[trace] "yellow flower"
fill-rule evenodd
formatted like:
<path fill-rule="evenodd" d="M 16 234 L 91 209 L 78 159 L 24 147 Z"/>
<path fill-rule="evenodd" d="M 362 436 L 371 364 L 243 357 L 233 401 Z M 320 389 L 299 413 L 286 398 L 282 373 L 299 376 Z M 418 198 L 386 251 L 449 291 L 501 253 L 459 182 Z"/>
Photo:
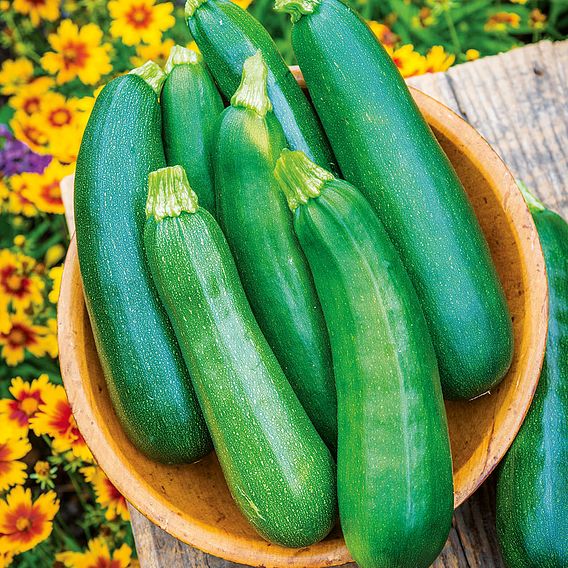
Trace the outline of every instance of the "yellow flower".
<path fill-rule="evenodd" d="M 10 551 L 1 551 L 0 549 L 0 568 L 7 568 L 12 564 L 14 556 L 14 553 Z M 1 10 L 1 5 L 0 8 Z"/>
<path fill-rule="evenodd" d="M 9 305 L 16 310 L 25 310 L 33 304 L 39 306 L 43 304 L 43 291 L 45 286 L 43 281 L 35 271 L 36 264 L 34 259 L 20 253 L 14 253 L 7 249 L 1 249 L 0 254 L 0 313 L 2 317 L 0 323 L 0 331 L 6 332 L 9 328 L 7 313 Z"/>
<path fill-rule="evenodd" d="M 172 14 L 173 6 L 172 2 L 167 2 L 155 5 L 155 0 L 109 0 L 108 7 L 112 20 L 110 32 L 113 37 L 118 38 L 126 45 L 133 45 L 143 42 L 152 46 L 159 43 L 163 32 L 175 25 L 175 19 Z"/>
<path fill-rule="evenodd" d="M 547 16 L 540 9 L 536 8 L 530 12 L 529 19 L 529 25 L 532 29 L 536 30 L 540 30 L 544 29 L 547 21 Z"/>
<path fill-rule="evenodd" d="M 54 482 L 54 478 L 57 471 L 57 466 L 51 466 L 49 462 L 40 460 L 35 463 L 34 468 L 34 473 L 30 475 L 30 478 L 35 480 L 38 485 L 43 489 L 48 487 L 53 488 L 55 484 Z"/>
<path fill-rule="evenodd" d="M 41 154 L 48 154 L 48 144 L 49 142 L 48 135 L 43 124 L 38 124 L 37 114 L 29 115 L 25 112 L 21 110 L 15 112 L 10 124 L 16 138 L 29 146 L 34 151 Z M 10 180 L 13 186 L 14 175 Z"/>
<path fill-rule="evenodd" d="M 22 57 L 15 60 L 8 59 L 4 61 L 0 70 L 0 92 L 5 95 L 11 95 L 16 93 L 23 86 L 29 83 L 33 76 L 33 63 L 27 59 Z"/>
<path fill-rule="evenodd" d="M 455 60 L 455 55 L 446 53 L 442 46 L 433 46 L 426 56 L 424 62 L 423 73 L 428 73 L 441 72 L 445 71 L 452 66 Z"/>
<path fill-rule="evenodd" d="M 521 19 L 519 15 L 515 13 L 502 11 L 494 14 L 488 19 L 484 27 L 485 31 L 505 31 L 509 28 L 518 28 L 520 25 Z"/>
<path fill-rule="evenodd" d="M 245 10 L 249 7 L 252 2 L 252 0 L 232 0 L 233 2 L 244 10 Z"/>
<path fill-rule="evenodd" d="M 18 235 L 16 235 L 13 240 L 14 245 L 21 248 L 22 247 L 26 244 L 26 239 L 24 235 L 20 234 Z"/>
<path fill-rule="evenodd" d="M 26 464 L 19 460 L 25 456 L 31 449 L 31 444 L 27 438 L 20 438 L 18 439 L 10 439 L 0 444 L 0 491 L 4 491 L 14 485 L 20 485 L 24 483 L 27 477 Z"/>
<path fill-rule="evenodd" d="M 58 357 L 57 327 L 57 318 L 49 318 L 46 323 L 47 328 L 49 332 L 50 341 L 46 343 L 46 351 L 49 356 L 54 359 Z"/>
<path fill-rule="evenodd" d="M 398 43 L 399 39 L 397 35 L 393 33 L 391 29 L 386 25 L 370 19 L 367 23 L 372 32 L 383 45 L 388 46 L 394 47 Z"/>
<path fill-rule="evenodd" d="M 40 495 L 33 503 L 31 491 L 20 486 L 16 486 L 6 497 L 5 500 L 0 500 L 0 551 L 8 551 L 17 554 L 31 549 L 48 537 L 52 530 L 52 521 L 59 509 L 59 504 L 55 492 L 49 491 Z"/>
<path fill-rule="evenodd" d="M 12 379 L 9 391 L 14 399 L 0 399 L 0 421 L 7 440 L 11 437 L 22 437 L 27 436 L 29 429 L 29 421 L 35 414 L 38 410 L 40 405 L 44 403 L 43 394 L 50 385 L 49 379 L 46 374 L 42 374 L 31 382 L 24 381 L 21 377 L 16 377 Z"/>
<path fill-rule="evenodd" d="M 125 499 L 107 477 L 100 467 L 96 466 L 88 466 L 80 469 L 87 482 L 92 484 L 94 490 L 96 495 L 96 500 L 101 506 L 106 509 L 105 518 L 108 520 L 113 520 L 120 516 L 125 521 L 130 519 L 126 501 Z"/>
<path fill-rule="evenodd" d="M 61 281 L 63 270 L 63 265 L 51 268 L 48 275 L 52 280 L 52 288 L 48 295 L 49 301 L 54 304 L 57 304 L 60 292 Z"/>
<path fill-rule="evenodd" d="M 511 3 L 524 5 L 525 4 L 526 4 L 528 0 L 510 0 L 511 2 Z"/>
<path fill-rule="evenodd" d="M 13 5 L 14 10 L 21 14 L 28 15 L 33 26 L 36 27 L 39 25 L 41 20 L 54 21 L 58 19 L 60 14 L 59 9 L 60 0 L 14 0 Z"/>
<path fill-rule="evenodd" d="M 33 203 L 37 209 L 46 213 L 60 214 L 64 214 L 64 208 L 61 196 L 60 183 L 60 179 L 73 172 L 73 166 L 61 164 L 58 160 L 53 159 L 46 168 L 43 173 L 27 173 L 21 174 L 24 178 L 26 184 L 26 188 L 23 192 L 24 197 Z"/>
<path fill-rule="evenodd" d="M 480 55 L 479 51 L 475 49 L 469 49 L 465 52 L 466 60 L 469 61 L 473 61 L 479 59 Z"/>
<path fill-rule="evenodd" d="M 56 554 L 56 560 L 62 563 L 68 568 L 91 568 L 95 567 L 106 568 L 128 568 L 131 564 L 132 549 L 125 543 L 111 554 L 108 545 L 102 537 L 100 537 L 89 541 L 87 550 L 83 552 L 75 552 L 69 551 Z"/>
<path fill-rule="evenodd" d="M 27 217 L 32 217 L 37 214 L 37 210 L 33 204 L 28 199 L 24 197 L 23 192 L 26 188 L 25 180 L 20 173 L 10 178 L 10 182 L 11 188 L 7 197 L 7 203 L 6 208 L 8 212 L 17 215 L 23 215 Z"/>
<path fill-rule="evenodd" d="M 81 82 L 88 85 L 93 85 L 99 81 L 101 77 L 112 71 L 109 54 L 111 47 L 108 43 L 101 44 L 103 37 L 103 31 L 94 23 L 85 25 L 80 28 L 70 20 L 63 20 L 58 28 L 57 33 L 49 34 L 48 41 L 54 51 L 45 53 L 41 59 L 41 64 L 48 73 L 55 74 L 57 83 L 62 84 L 70 81 L 78 77 Z"/>
<path fill-rule="evenodd" d="M 71 410 L 64 388 L 59 385 L 50 385 L 42 395 L 44 403 L 40 405 L 38 410 L 30 421 L 30 426 L 37 436 L 48 435 L 53 439 L 52 446 L 57 453 L 64 453 L 70 450 L 75 457 L 88 462 L 93 461 L 92 455 L 87 446 L 83 437 L 79 431 Z"/>
<path fill-rule="evenodd" d="M 414 48 L 412 44 L 406 44 L 395 50 L 389 46 L 385 46 L 388 52 L 391 56 L 395 64 L 399 69 L 403 77 L 410 77 L 421 73 L 424 65 L 424 59 L 422 55 L 414 51 Z"/>
<path fill-rule="evenodd" d="M 57 263 L 64 257 L 66 250 L 64 246 L 60 244 L 56 244 L 49 247 L 44 257 L 44 263 L 47 268 L 54 266 Z"/>
<path fill-rule="evenodd" d="M 141 44 L 136 47 L 136 55 L 131 58 L 131 62 L 134 67 L 138 67 L 144 64 L 146 61 L 151 60 L 162 66 L 164 65 L 169 55 L 170 50 L 175 44 L 174 39 L 169 38 L 156 44 L 148 45 Z"/>
<path fill-rule="evenodd" d="M 51 350 L 53 344 L 56 340 L 47 327 L 33 324 L 30 318 L 24 312 L 11 314 L 9 321 L 9 326 L 7 331 L 0 334 L 0 346 L 2 346 L 1 354 L 7 365 L 12 366 L 16 365 L 23 361 L 25 356 L 26 351 L 37 357 L 43 357 Z"/>
<path fill-rule="evenodd" d="M 53 80 L 48 77 L 39 77 L 31 82 L 21 89 L 9 99 L 10 106 L 16 110 L 20 110 L 29 115 L 33 114 L 39 110 L 42 96 L 46 94 L 53 84 Z"/>

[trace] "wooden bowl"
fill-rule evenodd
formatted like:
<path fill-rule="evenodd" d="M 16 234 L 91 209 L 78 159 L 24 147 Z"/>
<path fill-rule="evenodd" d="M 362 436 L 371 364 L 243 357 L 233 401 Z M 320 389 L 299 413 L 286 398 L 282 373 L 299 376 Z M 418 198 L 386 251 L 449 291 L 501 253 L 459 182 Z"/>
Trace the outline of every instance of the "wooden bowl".
<path fill-rule="evenodd" d="M 97 355 L 85 306 L 75 244 L 73 239 L 66 260 L 59 305 L 59 344 L 62 375 L 77 423 L 93 454 L 110 479 L 131 504 L 152 521 L 175 537 L 204 551 L 234 562 L 267 567 L 317 567 L 341 565 L 351 560 L 338 527 L 321 543 L 299 550 L 286 549 L 264 541 L 244 519 L 233 503 L 214 453 L 195 465 L 167 466 L 152 462 L 137 451 L 123 433 L 112 407 Z M 515 348 L 512 366 L 502 384 L 491 393 L 470 402 L 447 402 L 454 467 L 455 505 L 459 505 L 477 489 L 501 459 L 516 435 L 531 401 L 541 369 L 547 328 L 547 286 L 543 256 L 533 221 L 509 171 L 484 139 L 469 125 L 446 107 L 412 88 L 412 94 L 461 178 L 479 218 L 506 293 L 514 324 Z"/>

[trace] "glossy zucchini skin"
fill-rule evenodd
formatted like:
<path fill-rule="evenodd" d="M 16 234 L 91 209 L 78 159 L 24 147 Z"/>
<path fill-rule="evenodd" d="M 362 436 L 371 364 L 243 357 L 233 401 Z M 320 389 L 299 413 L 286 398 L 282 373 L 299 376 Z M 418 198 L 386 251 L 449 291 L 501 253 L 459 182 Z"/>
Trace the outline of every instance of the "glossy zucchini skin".
<path fill-rule="evenodd" d="M 170 323 L 157 295 L 145 263 L 142 238 L 148 172 L 165 164 L 161 138 L 161 118 L 156 94 L 141 77 L 129 74 L 113 80 L 103 90 L 97 99 L 84 135 L 77 162 L 74 203 L 78 254 L 86 301 L 97 349 L 114 408 L 126 433 L 136 447 L 154 460 L 169 463 L 194 462 L 211 450 L 211 441 Z"/>
<path fill-rule="evenodd" d="M 428 567 L 442 549 L 449 533 L 453 511 L 453 482 L 449 438 L 435 353 L 417 296 L 395 249 L 370 206 L 356 189 L 344 181 L 334 179 L 324 183 L 320 196 L 311 198 L 296 208 L 294 226 L 311 268 L 330 334 L 338 399 L 338 498 L 341 523 L 347 546 L 357 564 L 363 568 L 383 568 L 389 566 L 415 568 Z"/>
<path fill-rule="evenodd" d="M 529 204 L 542 244 L 549 284 L 549 322 L 546 351 L 542 372 L 532 404 L 517 436 L 503 461 L 498 474 L 496 518 L 498 539 L 505 563 L 511 568 L 565 568 L 568 564 L 568 410 L 568 224 L 558 215 L 532 200 Z"/>
<path fill-rule="evenodd" d="M 321 436 L 331 450 L 335 451 L 337 440 L 337 405 L 328 333 L 307 261 L 295 234 L 290 210 L 274 176 L 275 163 L 286 143 L 282 128 L 271 111 L 266 113 L 262 103 L 271 104 L 261 95 L 250 105 L 258 109 L 247 108 L 234 97 L 232 105 L 222 115 L 216 149 L 215 178 L 218 197 L 218 219 L 235 259 L 241 280 L 257 322 L 305 410 Z M 252 91 L 256 85 L 247 85 Z"/>
<path fill-rule="evenodd" d="M 188 20 L 188 26 L 220 90 L 227 100 L 231 98 L 239 85 L 244 61 L 260 50 L 268 67 L 268 92 L 274 108 L 274 113 L 283 128 L 289 147 L 303 151 L 318 164 L 329 168 L 334 161 L 329 145 L 315 112 L 298 85 L 265 28 L 250 14 L 229 0 L 205 0 L 196 7 L 186 8 L 186 14 L 192 13 Z M 195 0 L 190 0 L 186 6 L 195 5 Z"/>
<path fill-rule="evenodd" d="M 190 184 L 198 196 L 201 205 L 214 214 L 215 210 L 215 197 L 212 153 L 219 116 L 224 108 L 222 99 L 209 72 L 201 60 L 174 64 L 164 83 L 160 99 L 162 114 L 164 148 L 167 166 L 181 165 L 186 171 Z"/>
<path fill-rule="evenodd" d="M 229 489 L 244 515 L 265 539 L 290 548 L 308 546 L 324 537 L 333 526 L 336 516 L 335 466 L 327 448 L 317 433 L 289 384 L 255 320 L 240 282 L 236 267 L 223 233 L 211 215 L 202 207 L 191 213 L 185 210 L 159 220 L 149 217 L 145 230 L 146 252 L 153 277 L 173 325 L 196 390 Z"/>
<path fill-rule="evenodd" d="M 327 134 L 344 177 L 362 192 L 376 212 L 400 255 L 419 296 L 437 353 L 445 398 L 471 398 L 484 393 L 499 383 L 510 366 L 513 349 L 512 324 L 505 297 L 482 232 L 466 193 L 450 163 L 418 109 L 394 63 L 359 16 L 339 0 L 280 0 L 277 4 L 294 15 L 292 43 L 315 107 Z"/>

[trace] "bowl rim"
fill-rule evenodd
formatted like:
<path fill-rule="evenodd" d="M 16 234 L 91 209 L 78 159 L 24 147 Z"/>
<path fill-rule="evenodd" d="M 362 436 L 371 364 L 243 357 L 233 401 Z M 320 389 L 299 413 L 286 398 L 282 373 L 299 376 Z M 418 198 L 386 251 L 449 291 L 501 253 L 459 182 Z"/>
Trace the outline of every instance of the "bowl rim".
<path fill-rule="evenodd" d="M 338 546 L 336 541 L 324 541 L 300 550 L 286 549 L 265 542 L 253 549 L 247 537 L 234 535 L 228 541 L 219 529 L 171 512 L 158 492 L 131 472 L 123 459 L 118 457 L 110 440 L 101 435 L 97 435 L 98 425 L 82 384 L 79 361 L 74 346 L 80 337 L 77 330 L 69 329 L 77 290 L 73 291 L 72 284 L 80 277 L 74 231 L 70 228 L 73 236 L 65 262 L 61 285 L 61 299 L 58 306 L 58 337 L 62 377 L 77 424 L 98 463 L 104 464 L 107 476 L 133 507 L 152 522 L 172 536 L 204 552 L 232 562 L 275 568 L 286 566 L 336 566 L 353 561 L 344 545 Z M 478 147 L 477 152 L 468 152 L 468 157 L 490 182 L 494 186 L 502 186 L 511 189 L 511 198 L 503 204 L 509 220 L 511 201 L 523 216 L 510 225 L 521 242 L 519 235 L 530 236 L 530 244 L 518 245 L 525 249 L 531 248 L 544 275 L 545 266 L 539 239 L 532 218 L 509 170 L 487 141 L 465 120 L 442 103 L 413 87 L 409 87 L 414 99 L 430 125 L 438 129 L 459 148 Z M 491 460 L 486 460 L 481 475 L 454 494 L 454 507 L 458 507 L 486 480 L 507 451 L 523 421 L 537 386 L 538 377 L 531 381 L 531 389 L 526 391 L 521 411 L 507 417 L 507 436 L 502 440 Z M 532 364 L 526 366 L 533 374 L 538 366 L 539 373 L 543 362 L 548 320 L 548 289 L 546 279 L 543 275 L 543 286 L 531 288 L 532 304 L 540 305 L 542 316 L 538 324 L 534 326 L 531 343 L 535 348 L 532 354 Z M 96 437 L 99 444 L 91 444 Z M 292 69 L 297 79 L 299 74 Z"/>

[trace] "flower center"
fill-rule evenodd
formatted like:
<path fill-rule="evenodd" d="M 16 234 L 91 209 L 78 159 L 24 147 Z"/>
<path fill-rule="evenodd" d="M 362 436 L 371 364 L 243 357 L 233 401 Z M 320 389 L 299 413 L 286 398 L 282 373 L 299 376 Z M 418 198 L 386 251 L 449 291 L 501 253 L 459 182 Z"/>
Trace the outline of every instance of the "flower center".
<path fill-rule="evenodd" d="M 36 128 L 30 125 L 23 128 L 23 132 L 24 136 L 34 144 L 38 146 L 46 145 L 47 141 L 45 134 Z"/>
<path fill-rule="evenodd" d="M 36 398 L 32 397 L 26 397 L 21 401 L 20 406 L 21 410 L 28 416 L 33 415 L 37 410 L 39 406 L 39 402 Z"/>
<path fill-rule="evenodd" d="M 61 197 L 60 187 L 57 180 L 55 180 L 49 184 L 42 186 L 41 196 L 48 202 L 54 204 L 62 204 Z"/>
<path fill-rule="evenodd" d="M 133 6 L 130 11 L 126 14 L 126 18 L 132 26 L 138 29 L 145 28 L 149 27 L 152 22 L 152 12 L 147 6 L 143 5 L 139 5 L 137 6 Z"/>
<path fill-rule="evenodd" d="M 23 105 L 23 109 L 26 114 L 32 114 L 38 111 L 39 109 L 40 102 L 39 97 L 31 97 L 25 101 Z"/>
<path fill-rule="evenodd" d="M 50 471 L 50 466 L 48 462 L 44 461 L 37 461 L 34 467 L 34 470 L 38 477 L 45 478 L 49 477 Z"/>
<path fill-rule="evenodd" d="M 27 531 L 31 526 L 31 522 L 29 518 L 27 517 L 19 517 L 16 521 L 15 525 L 17 530 L 21 532 Z"/>
<path fill-rule="evenodd" d="M 86 45 L 83 43 L 70 41 L 63 47 L 62 51 L 63 61 L 65 69 L 68 69 L 72 67 L 84 67 L 89 55 Z"/>
<path fill-rule="evenodd" d="M 54 126 L 59 127 L 63 126 L 72 122 L 72 115 L 69 110 L 64 108 L 60 108 L 50 113 L 49 118 L 49 122 Z"/>
<path fill-rule="evenodd" d="M 8 334 L 8 343 L 13 347 L 23 347 L 36 341 L 34 339 L 28 331 L 19 325 L 14 325 Z"/>

